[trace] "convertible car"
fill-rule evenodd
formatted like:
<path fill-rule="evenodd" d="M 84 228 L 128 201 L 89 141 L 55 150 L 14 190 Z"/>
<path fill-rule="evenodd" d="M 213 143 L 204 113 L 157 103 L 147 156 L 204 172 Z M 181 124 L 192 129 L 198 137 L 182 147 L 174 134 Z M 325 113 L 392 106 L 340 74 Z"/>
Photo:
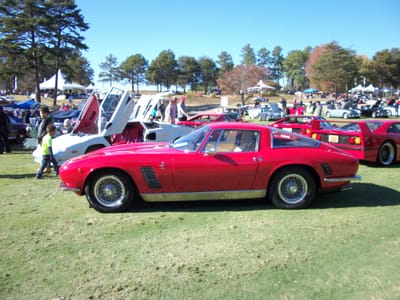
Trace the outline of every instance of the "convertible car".
<path fill-rule="evenodd" d="M 356 104 L 351 101 L 346 102 L 343 107 L 338 106 L 334 104 L 329 105 L 326 110 L 324 115 L 328 118 L 334 117 L 335 118 L 342 118 L 346 119 L 351 118 L 360 118 L 361 114 L 360 110 L 354 108 Z"/>
<path fill-rule="evenodd" d="M 101 212 L 111 212 L 124 211 L 143 200 L 147 202 L 180 201 L 267 198 L 278 208 L 294 209 L 307 207 L 312 201 L 318 191 L 345 189 L 351 181 L 357 179 L 358 159 L 328 144 L 300 135 L 290 133 L 263 125 L 238 122 L 216 122 L 201 127 L 171 143 L 137 143 L 108 147 L 69 160 L 60 167 L 61 189 L 72 191 L 80 195 L 85 195 L 91 207 Z"/>
<path fill-rule="evenodd" d="M 351 154 L 360 160 L 377 163 L 383 166 L 388 166 L 400 160 L 400 120 L 367 120 L 355 122 L 335 122 L 336 127 L 324 129 L 312 129 L 310 133 L 313 138 L 322 141 L 327 142 Z"/>

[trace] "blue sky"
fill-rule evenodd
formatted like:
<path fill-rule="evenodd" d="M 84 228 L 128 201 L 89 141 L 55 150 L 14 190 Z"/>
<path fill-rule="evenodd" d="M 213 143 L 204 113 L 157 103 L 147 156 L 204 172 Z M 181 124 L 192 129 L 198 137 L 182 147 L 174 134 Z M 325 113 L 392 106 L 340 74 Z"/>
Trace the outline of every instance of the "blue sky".
<path fill-rule="evenodd" d="M 284 56 L 292 50 L 303 49 L 308 46 L 314 47 L 334 41 L 338 42 L 340 46 L 354 50 L 358 54 L 364 54 L 371 58 L 378 51 L 385 49 L 400 48 L 400 0 L 394 0 L 349 0 L 323 1 L 319 0 L 285 1 L 248 0 L 244 1 L 210 0 L 195 1 L 185 0 L 106 0 L 75 0 L 91 28 L 82 34 L 90 50 L 83 53 L 90 63 L 95 72 L 95 83 L 97 84 L 100 63 L 104 62 L 107 55 L 111 54 L 118 58 L 119 64 L 129 56 L 138 53 L 142 54 L 150 63 L 163 50 L 172 50 L 177 58 L 185 55 L 197 58 L 204 56 L 217 60 L 217 56 L 223 51 L 227 51 L 232 57 L 235 64 L 241 64 L 241 49 L 248 43 L 256 52 L 263 47 L 271 50 L 276 46 L 282 46 Z"/>

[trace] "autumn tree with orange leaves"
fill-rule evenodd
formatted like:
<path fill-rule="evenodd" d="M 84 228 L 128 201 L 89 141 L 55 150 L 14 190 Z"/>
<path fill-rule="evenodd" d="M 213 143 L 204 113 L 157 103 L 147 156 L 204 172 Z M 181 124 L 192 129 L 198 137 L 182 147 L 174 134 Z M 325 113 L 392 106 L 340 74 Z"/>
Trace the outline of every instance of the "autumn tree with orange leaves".
<path fill-rule="evenodd" d="M 256 85 L 259 80 L 264 80 L 269 79 L 269 72 L 268 68 L 262 66 L 254 65 L 239 65 L 229 72 L 226 72 L 222 77 L 217 80 L 218 86 L 223 90 L 225 94 L 238 94 L 242 91 L 247 91 L 248 88 Z"/>

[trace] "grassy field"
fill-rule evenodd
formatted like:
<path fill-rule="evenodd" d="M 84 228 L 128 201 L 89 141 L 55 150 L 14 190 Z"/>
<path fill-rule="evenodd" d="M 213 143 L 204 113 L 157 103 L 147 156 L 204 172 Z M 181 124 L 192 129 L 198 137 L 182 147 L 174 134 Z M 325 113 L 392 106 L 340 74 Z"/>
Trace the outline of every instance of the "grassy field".
<path fill-rule="evenodd" d="M 243 299 L 400 299 L 400 207 L 399 164 L 389 168 L 381 168 L 361 164 L 359 173 L 364 179 L 359 183 L 355 183 L 350 191 L 320 195 L 309 209 L 289 211 L 275 209 L 263 201 L 151 204 L 138 211 L 120 214 L 101 214 L 89 208 L 85 198 L 58 190 L 59 180 L 52 173 L 39 182 L 33 178 L 38 165 L 33 162 L 30 151 L 18 149 L 14 146 L 12 153 L 0 156 L 0 299 Z"/>

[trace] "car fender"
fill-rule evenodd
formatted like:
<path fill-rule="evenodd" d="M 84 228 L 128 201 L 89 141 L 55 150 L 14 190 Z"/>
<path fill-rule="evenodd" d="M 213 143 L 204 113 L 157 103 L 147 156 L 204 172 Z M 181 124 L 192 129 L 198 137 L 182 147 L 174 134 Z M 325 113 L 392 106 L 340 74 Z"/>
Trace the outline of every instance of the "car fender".
<path fill-rule="evenodd" d="M 58 137 L 53 140 L 53 153 L 56 160 L 60 164 L 71 158 L 76 156 L 85 154 L 88 148 L 92 146 L 97 145 L 109 146 L 110 144 L 103 136 L 95 135 L 85 135 L 81 136 L 75 135 L 70 135 L 66 134 Z"/>

